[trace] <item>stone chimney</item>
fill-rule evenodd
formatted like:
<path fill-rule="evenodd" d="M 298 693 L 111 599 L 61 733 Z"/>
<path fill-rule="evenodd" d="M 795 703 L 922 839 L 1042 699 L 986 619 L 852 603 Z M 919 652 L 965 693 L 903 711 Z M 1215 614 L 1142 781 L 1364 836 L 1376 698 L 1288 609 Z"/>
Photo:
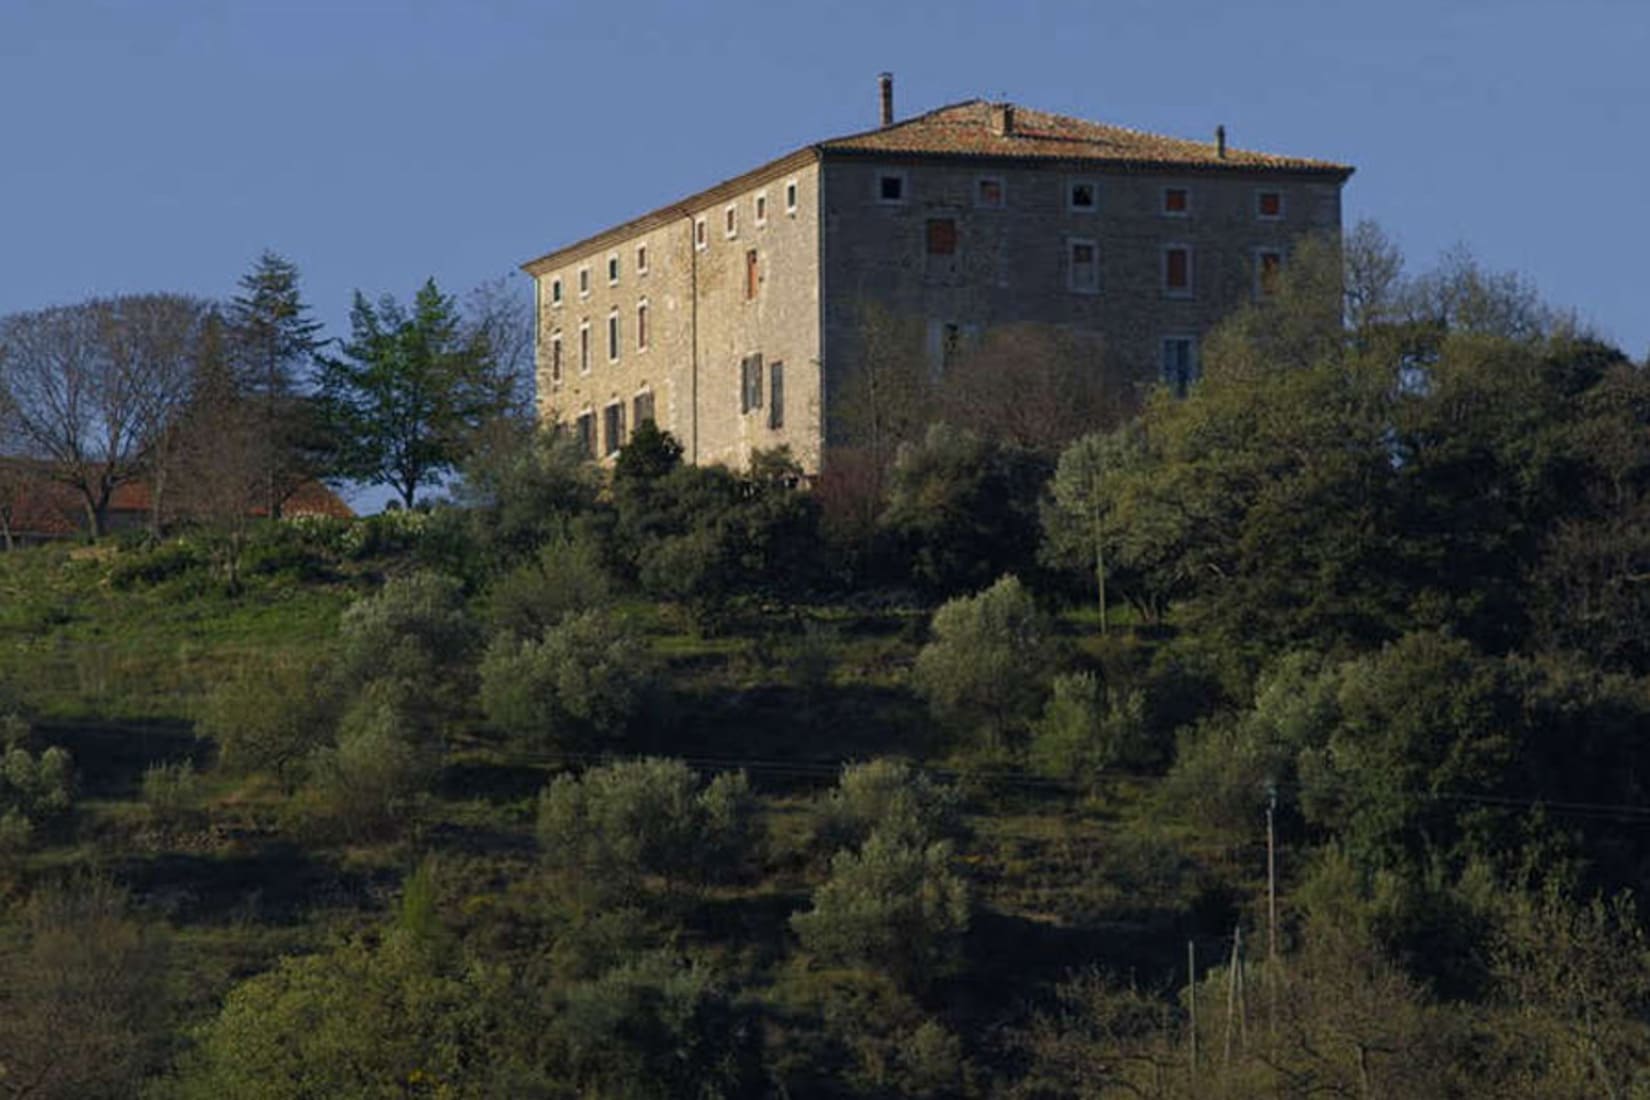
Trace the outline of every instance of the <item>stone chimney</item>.
<path fill-rule="evenodd" d="M 990 105 L 990 128 L 993 133 L 999 136 L 1011 136 L 1014 132 L 1014 117 L 1015 109 L 1013 103 L 1006 102 L 996 103 Z"/>
<path fill-rule="evenodd" d="M 1224 125 L 1222 124 L 1216 126 L 1215 136 L 1217 157 L 1221 159 L 1226 159 L 1226 131 Z"/>
<path fill-rule="evenodd" d="M 894 119 L 893 90 L 893 75 L 888 72 L 883 72 L 878 76 L 880 111 L 880 126 L 885 127 L 892 126 Z"/>

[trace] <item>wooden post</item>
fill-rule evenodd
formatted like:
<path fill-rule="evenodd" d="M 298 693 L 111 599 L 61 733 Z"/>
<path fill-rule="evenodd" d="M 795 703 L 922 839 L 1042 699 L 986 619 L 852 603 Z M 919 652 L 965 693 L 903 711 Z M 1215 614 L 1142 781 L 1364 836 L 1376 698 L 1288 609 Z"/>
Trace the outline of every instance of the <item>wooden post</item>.
<path fill-rule="evenodd" d="M 1277 940 L 1277 897 L 1275 831 L 1275 812 L 1277 801 L 1277 790 L 1275 782 L 1268 780 L 1268 801 L 1266 813 L 1268 897 L 1268 955 L 1267 959 L 1268 1035 L 1274 1034 L 1277 1009 L 1277 973 L 1278 963 Z"/>
<path fill-rule="evenodd" d="M 1228 970 L 1228 993 L 1226 1019 L 1223 1048 L 1223 1065 L 1229 1065 L 1232 1049 L 1233 1028 L 1237 1010 L 1238 982 L 1238 966 L 1241 925 L 1234 927 L 1233 943 Z"/>

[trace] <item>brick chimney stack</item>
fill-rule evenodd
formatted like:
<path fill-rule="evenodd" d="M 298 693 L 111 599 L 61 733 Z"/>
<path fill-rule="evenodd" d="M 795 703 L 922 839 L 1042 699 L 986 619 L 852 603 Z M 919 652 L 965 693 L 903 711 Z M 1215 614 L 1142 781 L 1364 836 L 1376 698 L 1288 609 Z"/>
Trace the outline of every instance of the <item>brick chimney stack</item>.
<path fill-rule="evenodd" d="M 1216 145 L 1217 157 L 1221 159 L 1226 159 L 1226 130 L 1223 124 L 1216 126 Z"/>
<path fill-rule="evenodd" d="M 1011 136 L 1014 132 L 1014 119 L 1015 109 L 1013 103 L 1005 102 L 992 104 L 990 108 L 990 127 L 993 133 L 999 136 Z"/>
<path fill-rule="evenodd" d="M 883 72 L 878 76 L 880 109 L 880 126 L 885 127 L 892 126 L 894 118 L 893 91 L 893 75 L 888 72 Z"/>

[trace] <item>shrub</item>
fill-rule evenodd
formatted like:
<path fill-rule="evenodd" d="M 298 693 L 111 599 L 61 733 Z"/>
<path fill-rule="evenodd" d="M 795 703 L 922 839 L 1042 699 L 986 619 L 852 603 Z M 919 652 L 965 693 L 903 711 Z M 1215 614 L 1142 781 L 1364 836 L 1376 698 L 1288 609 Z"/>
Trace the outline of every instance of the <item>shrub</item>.
<path fill-rule="evenodd" d="M 66 811 L 72 803 L 74 779 L 72 759 L 66 750 L 54 746 L 35 756 L 20 747 L 9 750 L 0 761 L 0 810 L 13 809 L 35 821 Z"/>
<path fill-rule="evenodd" d="M 176 823 L 189 817 L 195 809 L 199 797 L 200 779 L 191 760 L 176 763 L 153 765 L 145 770 L 142 781 L 142 798 L 152 818 L 162 823 Z"/>
<path fill-rule="evenodd" d="M 232 773 L 269 772 L 289 788 L 297 782 L 311 753 L 331 740 L 340 703 L 316 661 L 279 656 L 265 662 L 242 662 L 203 697 L 197 717 L 197 731 L 218 743 L 220 765 Z"/>
<path fill-rule="evenodd" d="M 311 777 L 303 808 L 315 824 L 330 828 L 350 838 L 386 832 L 409 816 L 415 799 L 429 788 L 439 763 L 439 744 L 418 696 L 408 694 L 397 681 L 379 680 L 367 685 L 345 712 L 339 725 L 336 745 L 319 750 L 311 760 Z"/>
<path fill-rule="evenodd" d="M 599 612 L 589 611 L 568 617 L 535 640 L 521 640 L 502 634 L 490 647 L 481 664 L 481 703 L 488 720 L 512 737 L 563 750 L 596 748 L 617 743 L 643 708 L 652 682 L 651 666 L 642 643 L 616 621 Z"/>
<path fill-rule="evenodd" d="M 837 788 L 824 798 L 817 808 L 814 832 L 816 845 L 827 850 L 861 846 L 875 830 L 919 844 L 957 836 L 962 832 L 958 792 L 902 761 L 883 758 L 860 764 L 844 766 Z"/>
<path fill-rule="evenodd" d="M 500 576 L 494 583 L 488 598 L 489 618 L 494 631 L 522 638 L 538 637 L 544 631 L 557 625 L 569 614 L 601 608 L 609 602 L 610 581 L 602 564 L 602 550 L 592 533 L 581 527 L 552 536 L 539 550 L 535 558 Z"/>
<path fill-rule="evenodd" d="M 903 837 L 875 832 L 859 852 L 842 851 L 833 860 L 830 878 L 813 893 L 813 910 L 792 916 L 791 923 L 806 949 L 827 961 L 884 970 L 909 988 L 923 988 L 936 977 L 952 970 L 959 960 L 961 937 L 970 923 L 967 885 L 951 868 L 952 848 L 946 840 L 925 845 Z"/>
<path fill-rule="evenodd" d="M 946 726 L 983 737 L 988 747 L 999 747 L 1008 735 L 1023 730 L 1040 708 L 1044 692 L 1044 678 L 1057 653 L 1051 623 L 1017 579 L 1007 575 L 981 593 L 948 601 L 936 612 L 933 621 L 934 640 L 920 650 L 913 673 L 914 686 L 927 700 L 936 718 Z"/>
<path fill-rule="evenodd" d="M 470 693 L 470 663 L 480 642 L 480 633 L 469 613 L 458 581 L 427 572 L 389 580 L 378 594 L 356 602 L 344 613 L 340 625 L 339 681 L 347 691 L 379 678 L 397 680 L 422 698 L 423 705 L 443 715 L 461 710 Z"/>
<path fill-rule="evenodd" d="M 670 883 L 737 877 L 760 840 L 756 806 L 744 773 L 726 773 L 707 782 L 680 761 L 650 758 L 593 768 L 581 777 L 562 775 L 540 794 L 537 832 L 548 864 L 593 878 L 603 877 L 618 885 L 633 885 L 639 876 L 656 874 Z"/>
<path fill-rule="evenodd" d="M 1137 766 L 1147 758 L 1149 746 L 1145 728 L 1144 696 L 1134 691 L 1118 697 L 1113 691 L 1103 691 L 1095 674 L 1084 672 L 1056 677 L 1041 719 L 1036 725 L 1029 749 L 1030 763 L 1041 775 L 1091 785 L 1105 769 L 1118 765 Z"/>
<path fill-rule="evenodd" d="M 144 551 L 123 552 L 110 570 L 109 578 L 111 586 L 122 591 L 157 585 L 195 573 L 204 577 L 210 565 L 208 557 L 198 545 L 186 539 L 177 539 Z"/>

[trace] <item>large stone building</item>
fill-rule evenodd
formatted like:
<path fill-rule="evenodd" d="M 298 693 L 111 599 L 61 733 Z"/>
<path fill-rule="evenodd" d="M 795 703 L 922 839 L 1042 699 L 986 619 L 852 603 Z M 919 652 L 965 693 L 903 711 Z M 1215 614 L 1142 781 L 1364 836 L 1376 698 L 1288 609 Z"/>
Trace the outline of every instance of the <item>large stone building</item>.
<path fill-rule="evenodd" d="M 976 99 L 895 122 L 891 78 L 882 76 L 879 128 L 820 142 L 523 265 L 536 286 L 538 395 L 542 417 L 573 425 L 594 455 L 613 455 L 640 421 L 651 418 L 682 441 L 689 460 L 743 466 L 753 450 L 785 445 L 812 472 L 843 433 L 836 406 L 867 352 L 867 317 L 888 319 L 941 379 L 950 359 L 993 328 L 1034 325 L 1096 337 L 1093 369 L 1136 395 L 1160 379 L 1179 387 L 1196 374 L 1199 338 L 1236 306 L 1262 294 L 1302 234 L 1340 230 L 1340 189 L 1353 169 L 1340 164 L 1229 148 L 1220 129 L 1210 143 L 1177 139 Z"/>

